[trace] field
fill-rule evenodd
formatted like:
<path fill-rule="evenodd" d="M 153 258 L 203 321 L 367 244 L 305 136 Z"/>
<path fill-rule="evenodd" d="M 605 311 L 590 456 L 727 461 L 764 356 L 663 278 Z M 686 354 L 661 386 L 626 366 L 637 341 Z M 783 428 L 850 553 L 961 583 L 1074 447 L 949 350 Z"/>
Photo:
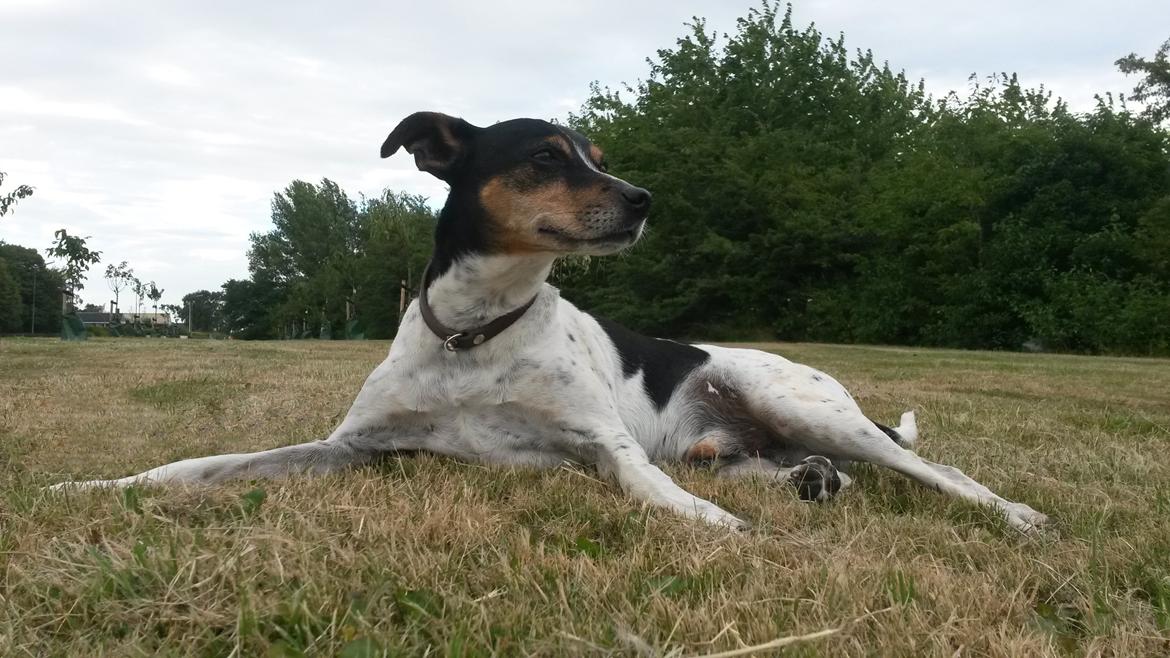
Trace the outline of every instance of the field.
<path fill-rule="evenodd" d="M 905 408 L 918 408 L 924 456 L 957 466 L 1006 497 L 1026 502 L 1054 518 L 1051 532 L 1023 538 L 983 510 L 943 498 L 887 471 L 863 467 L 855 473 L 856 486 L 828 505 L 803 504 L 788 488 L 718 480 L 702 469 L 667 468 L 685 487 L 756 523 L 753 531 L 732 535 L 633 504 L 591 471 L 567 467 L 545 472 L 488 468 L 424 456 L 392 458 L 373 468 L 320 479 L 236 483 L 216 489 L 134 489 L 65 495 L 45 494 L 39 487 L 64 479 L 121 476 L 176 459 L 229 451 L 247 451 L 323 437 L 338 423 L 362 381 L 388 348 L 380 342 L 239 342 L 113 339 L 77 343 L 0 339 L 0 656 L 192 655 L 695 655 L 789 642 L 784 655 L 995 656 L 1054 655 L 1167 655 L 1170 646 L 1170 361 L 791 344 L 766 346 L 832 373 L 849 387 L 872 418 L 892 423 Z"/>

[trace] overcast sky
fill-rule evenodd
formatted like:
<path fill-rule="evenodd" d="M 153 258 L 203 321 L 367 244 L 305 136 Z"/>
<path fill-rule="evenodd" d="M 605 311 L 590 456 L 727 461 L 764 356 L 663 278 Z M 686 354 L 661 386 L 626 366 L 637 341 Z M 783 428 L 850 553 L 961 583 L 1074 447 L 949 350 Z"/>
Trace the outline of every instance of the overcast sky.
<path fill-rule="evenodd" d="M 593 80 L 612 85 L 645 77 L 647 56 L 673 44 L 692 15 L 706 16 L 710 29 L 726 32 L 753 2 L 684 0 L 560 2 L 240 2 L 0 0 L 0 170 L 37 191 L 0 222 L 0 240 L 44 249 L 58 227 L 90 237 L 106 263 L 128 260 L 141 279 L 158 281 L 168 303 L 197 288 L 215 289 L 229 277 L 246 277 L 247 234 L 268 229 L 270 197 L 294 179 L 335 179 L 353 196 L 389 187 L 429 196 L 437 205 L 445 192 L 440 183 L 415 170 L 409 157 L 379 160 L 377 147 L 401 117 L 424 108 L 456 114 L 481 125 L 518 116 L 561 118 L 581 105 Z M 1116 72 L 1112 61 L 1132 51 L 1149 56 L 1170 34 L 1170 1 L 979 2 L 819 0 L 798 2 L 793 15 L 799 26 L 813 20 L 825 34 L 845 33 L 849 48 L 868 48 L 937 93 L 966 88 L 968 75 L 1017 70 L 1028 87 L 1043 84 L 1078 109 L 1091 109 L 1094 92 L 1128 92 L 1134 84 Z M 101 304 L 111 296 L 100 275 L 92 275 L 82 297 Z"/>

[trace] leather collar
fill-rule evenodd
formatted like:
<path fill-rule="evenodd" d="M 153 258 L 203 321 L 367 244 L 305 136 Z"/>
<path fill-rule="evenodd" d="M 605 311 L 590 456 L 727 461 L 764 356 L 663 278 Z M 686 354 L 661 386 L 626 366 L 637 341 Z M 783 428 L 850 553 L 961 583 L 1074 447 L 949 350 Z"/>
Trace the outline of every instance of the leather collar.
<path fill-rule="evenodd" d="M 443 346 L 447 351 L 454 352 L 470 349 L 486 342 L 504 331 L 519 319 L 533 304 L 538 296 L 535 296 L 523 305 L 478 327 L 460 331 L 448 328 L 437 319 L 428 301 L 427 289 L 430 282 L 430 265 L 429 263 L 423 275 L 419 299 L 420 311 L 424 321 L 430 330 L 443 341 Z"/>

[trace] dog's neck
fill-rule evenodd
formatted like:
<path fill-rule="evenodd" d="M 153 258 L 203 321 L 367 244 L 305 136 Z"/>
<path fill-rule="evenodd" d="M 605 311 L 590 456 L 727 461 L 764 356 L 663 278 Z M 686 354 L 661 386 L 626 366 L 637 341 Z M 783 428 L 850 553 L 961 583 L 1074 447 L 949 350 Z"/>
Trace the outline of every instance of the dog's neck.
<path fill-rule="evenodd" d="M 436 318 L 447 327 L 459 331 L 481 326 L 524 305 L 537 295 L 548 276 L 555 258 L 554 254 L 510 255 L 468 254 L 458 257 L 437 274 L 431 272 L 431 279 L 425 282 L 429 304 Z"/>
<path fill-rule="evenodd" d="M 429 304 L 437 320 L 451 330 L 463 331 L 481 326 L 526 304 L 538 293 L 549 274 L 556 255 L 551 253 L 507 254 L 494 253 L 486 234 L 490 224 L 482 215 L 482 211 L 474 196 L 459 192 L 455 185 L 440 214 L 435 234 L 435 244 L 427 279 L 423 283 L 427 290 Z"/>
<path fill-rule="evenodd" d="M 427 278 L 422 284 L 426 287 L 429 304 L 436 319 L 446 327 L 455 331 L 464 331 L 479 327 L 525 305 L 538 294 L 549 274 L 557 255 L 552 253 L 496 254 L 488 235 L 492 224 L 484 215 L 476 194 L 463 185 L 455 184 L 438 218 L 434 247 Z"/>

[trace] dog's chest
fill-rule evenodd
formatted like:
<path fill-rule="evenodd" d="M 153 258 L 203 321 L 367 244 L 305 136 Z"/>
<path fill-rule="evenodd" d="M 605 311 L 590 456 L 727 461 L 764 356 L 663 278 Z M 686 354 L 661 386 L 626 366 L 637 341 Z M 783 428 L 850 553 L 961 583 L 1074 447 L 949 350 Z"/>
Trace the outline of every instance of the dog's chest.
<path fill-rule="evenodd" d="M 674 414 L 657 407 L 646 392 L 645 372 L 624 372 L 622 357 L 597 322 L 560 299 L 559 308 L 542 323 L 525 323 L 469 352 L 454 354 L 435 349 L 435 337 L 408 315 L 392 348 L 387 383 L 393 381 L 394 397 L 407 411 L 425 414 L 436 421 L 432 450 L 460 457 L 510 463 L 544 462 L 583 456 L 580 436 L 573 432 L 622 427 L 653 455 L 663 450 L 664 437 L 675 435 Z"/>

